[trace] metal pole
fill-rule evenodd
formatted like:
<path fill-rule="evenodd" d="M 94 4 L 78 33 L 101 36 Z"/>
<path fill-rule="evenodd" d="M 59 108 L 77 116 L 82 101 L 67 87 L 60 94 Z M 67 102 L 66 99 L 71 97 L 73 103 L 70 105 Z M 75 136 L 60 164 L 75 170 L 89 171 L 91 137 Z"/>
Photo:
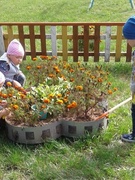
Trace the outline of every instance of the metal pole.
<path fill-rule="evenodd" d="M 94 0 L 91 0 L 90 5 L 89 3 L 89 8 L 90 10 L 93 6 Z"/>
<path fill-rule="evenodd" d="M 135 9 L 135 6 L 133 0 L 129 0 L 132 8 Z"/>

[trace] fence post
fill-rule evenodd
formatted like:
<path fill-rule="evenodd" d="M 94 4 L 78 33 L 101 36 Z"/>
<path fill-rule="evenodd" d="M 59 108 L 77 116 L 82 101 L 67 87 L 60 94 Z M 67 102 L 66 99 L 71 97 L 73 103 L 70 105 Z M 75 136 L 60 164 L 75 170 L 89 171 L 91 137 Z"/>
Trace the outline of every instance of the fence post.
<path fill-rule="evenodd" d="M 3 38 L 2 27 L 0 25 L 0 57 L 5 51 L 4 41 Z"/>
<path fill-rule="evenodd" d="M 106 34 L 105 47 L 105 62 L 109 62 L 110 58 L 110 52 L 111 38 L 111 28 L 112 27 L 108 26 L 106 28 Z"/>
<path fill-rule="evenodd" d="M 52 50 L 52 56 L 57 56 L 57 51 L 56 38 L 56 26 L 51 26 L 51 36 Z"/>

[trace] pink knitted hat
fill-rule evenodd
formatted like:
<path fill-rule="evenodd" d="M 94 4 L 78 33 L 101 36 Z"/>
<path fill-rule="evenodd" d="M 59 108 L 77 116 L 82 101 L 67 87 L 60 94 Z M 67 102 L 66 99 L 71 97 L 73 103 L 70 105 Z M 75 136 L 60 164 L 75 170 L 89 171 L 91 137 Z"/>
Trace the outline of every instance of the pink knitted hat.
<path fill-rule="evenodd" d="M 22 56 L 23 58 L 24 54 L 24 49 L 21 44 L 18 40 L 15 39 L 11 41 L 8 46 L 7 50 L 7 54 L 8 54 L 16 56 Z"/>
<path fill-rule="evenodd" d="M 1 71 L 0 73 L 0 84 L 5 82 L 5 77 L 3 73 Z"/>

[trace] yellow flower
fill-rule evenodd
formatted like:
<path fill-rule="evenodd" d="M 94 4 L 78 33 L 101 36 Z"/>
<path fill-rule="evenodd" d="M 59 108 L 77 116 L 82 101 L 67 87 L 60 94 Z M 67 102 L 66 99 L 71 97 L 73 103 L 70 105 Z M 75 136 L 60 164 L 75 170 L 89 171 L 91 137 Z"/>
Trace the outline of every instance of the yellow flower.
<path fill-rule="evenodd" d="M 59 104 L 63 104 L 63 100 L 57 100 L 58 105 Z"/>
<path fill-rule="evenodd" d="M 83 90 L 83 87 L 82 86 L 76 86 L 76 89 L 81 90 L 79 91 Z"/>
<path fill-rule="evenodd" d="M 54 94 L 50 94 L 49 97 L 49 98 L 53 98 L 54 96 Z"/>
<path fill-rule="evenodd" d="M 16 110 L 20 107 L 19 106 L 15 104 L 12 106 L 14 110 Z"/>
<path fill-rule="evenodd" d="M 12 86 L 12 83 L 11 82 L 7 82 L 6 84 L 8 87 Z"/>
<path fill-rule="evenodd" d="M 57 97 L 62 97 L 62 94 L 57 94 Z"/>

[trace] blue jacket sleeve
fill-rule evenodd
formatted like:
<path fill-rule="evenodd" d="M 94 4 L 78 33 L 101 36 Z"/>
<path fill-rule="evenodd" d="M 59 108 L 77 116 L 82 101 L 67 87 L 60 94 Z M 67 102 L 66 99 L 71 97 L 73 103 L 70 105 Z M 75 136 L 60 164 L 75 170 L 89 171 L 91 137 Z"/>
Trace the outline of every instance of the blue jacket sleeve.
<path fill-rule="evenodd" d="M 0 61 L 0 70 L 4 75 L 6 77 L 6 73 L 9 71 L 10 67 L 8 63 L 4 61 Z M 6 85 L 6 82 L 11 82 L 12 84 L 13 80 L 12 79 L 6 78 L 5 77 L 5 81 L 4 86 Z"/>
<path fill-rule="evenodd" d="M 5 76 L 8 71 L 9 71 L 10 67 L 8 63 L 4 61 L 0 61 L 0 70 Z"/>

